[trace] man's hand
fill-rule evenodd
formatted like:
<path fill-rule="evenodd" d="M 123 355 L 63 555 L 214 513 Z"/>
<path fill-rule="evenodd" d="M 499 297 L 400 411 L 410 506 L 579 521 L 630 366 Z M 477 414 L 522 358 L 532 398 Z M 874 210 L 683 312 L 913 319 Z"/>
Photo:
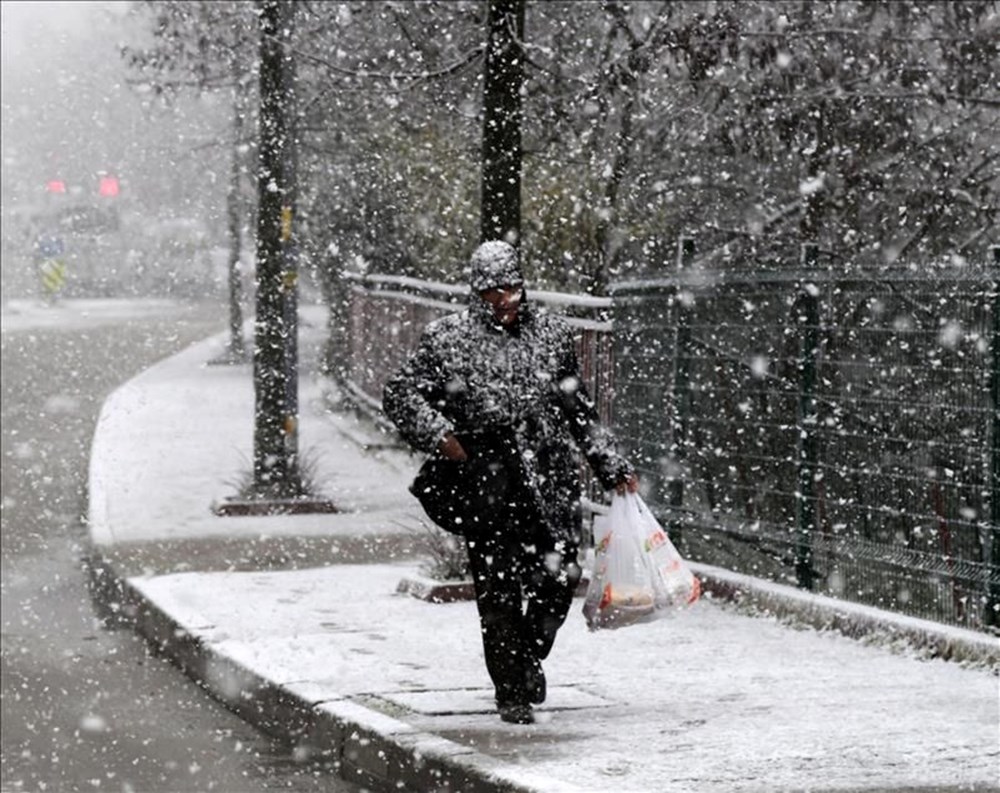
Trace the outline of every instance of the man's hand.
<path fill-rule="evenodd" d="M 639 486 L 639 477 L 634 473 L 622 480 L 616 485 L 616 491 L 619 495 L 623 495 L 627 492 L 634 493 L 638 492 Z"/>
<path fill-rule="evenodd" d="M 456 437 L 449 431 L 444 437 L 439 444 L 439 452 L 447 459 L 458 462 L 465 461 L 469 458 L 466 452 Z"/>

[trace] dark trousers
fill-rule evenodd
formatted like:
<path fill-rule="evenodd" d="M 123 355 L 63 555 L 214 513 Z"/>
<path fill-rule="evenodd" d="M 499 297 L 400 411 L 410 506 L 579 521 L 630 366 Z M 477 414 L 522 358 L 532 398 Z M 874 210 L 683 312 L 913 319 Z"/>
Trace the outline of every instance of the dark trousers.
<path fill-rule="evenodd" d="M 461 465 L 461 485 L 451 496 L 460 515 L 474 582 L 488 672 L 494 684 L 498 705 L 528 704 L 543 678 L 539 662 L 548 656 L 559 628 L 566 619 L 581 572 L 577 564 L 577 547 L 564 541 L 557 544 L 546 529 L 533 494 L 529 491 L 512 429 L 459 436 L 470 458 Z"/>
<path fill-rule="evenodd" d="M 542 528 L 535 509 L 522 504 L 510 504 L 499 511 L 489 527 L 465 539 L 474 580 L 487 669 L 495 686 L 497 705 L 528 704 L 541 675 L 540 661 L 548 656 L 558 630 L 566 619 L 581 572 L 576 561 L 577 548 L 560 543 L 558 548 Z"/>

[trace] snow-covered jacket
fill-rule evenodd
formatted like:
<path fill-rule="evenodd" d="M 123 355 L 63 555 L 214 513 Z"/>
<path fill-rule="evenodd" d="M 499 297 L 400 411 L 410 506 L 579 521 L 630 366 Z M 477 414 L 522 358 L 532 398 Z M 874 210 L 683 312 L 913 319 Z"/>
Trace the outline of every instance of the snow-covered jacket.
<path fill-rule="evenodd" d="M 435 454 L 446 433 L 473 438 L 478 433 L 510 433 L 522 463 L 525 482 L 552 537 L 573 542 L 579 541 L 580 450 L 605 488 L 609 489 L 632 473 L 631 465 L 617 453 L 612 433 L 602 425 L 580 377 L 573 334 L 564 320 L 539 311 L 525 297 L 519 306 L 518 323 L 512 328 L 502 328 L 494 319 L 490 308 L 474 290 L 467 309 L 429 324 L 414 354 L 384 389 L 383 408 L 406 441 L 416 449 Z"/>

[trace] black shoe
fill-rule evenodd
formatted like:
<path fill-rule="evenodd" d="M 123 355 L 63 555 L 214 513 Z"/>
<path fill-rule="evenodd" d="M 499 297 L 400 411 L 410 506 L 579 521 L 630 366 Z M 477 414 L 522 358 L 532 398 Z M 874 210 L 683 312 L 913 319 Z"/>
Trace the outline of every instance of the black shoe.
<path fill-rule="evenodd" d="M 516 724 L 530 724 L 534 723 L 534 716 L 530 704 L 511 704 L 498 706 L 499 715 L 503 721 Z"/>
<path fill-rule="evenodd" d="M 540 704 L 544 702 L 546 698 L 546 680 L 545 675 L 540 663 L 536 663 L 529 671 L 526 687 L 530 702 L 534 704 Z"/>

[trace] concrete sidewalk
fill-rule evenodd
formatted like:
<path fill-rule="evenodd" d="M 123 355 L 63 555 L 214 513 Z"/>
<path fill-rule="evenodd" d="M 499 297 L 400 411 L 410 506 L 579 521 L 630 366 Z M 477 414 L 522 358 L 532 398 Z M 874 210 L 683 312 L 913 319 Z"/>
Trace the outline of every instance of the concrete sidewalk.
<path fill-rule="evenodd" d="M 761 617 L 711 596 L 670 619 L 617 631 L 589 633 L 577 604 L 545 665 L 551 694 L 531 727 L 503 724 L 494 712 L 473 602 L 432 603 L 397 592 L 401 579 L 421 573 L 421 513 L 406 489 L 418 462 L 347 411 L 331 410 L 327 383 L 309 374 L 325 325 L 321 308 L 303 307 L 300 444 L 326 494 L 342 508 L 340 514 L 217 518 L 210 506 L 233 494 L 252 457 L 252 368 L 206 366 L 224 348 L 224 335 L 208 340 L 144 372 L 107 399 L 95 434 L 90 473 L 90 523 L 94 584 L 110 604 L 224 702 L 267 731 L 288 735 L 304 756 L 329 757 L 343 775 L 376 790 L 575 791 L 998 790 L 998 644 L 985 636 L 818 598 L 702 566 L 697 571 L 716 593 L 740 593 Z M 863 643 L 834 631 L 802 627 L 802 620 L 881 638 Z M 930 653 L 966 661 L 921 660 Z"/>

